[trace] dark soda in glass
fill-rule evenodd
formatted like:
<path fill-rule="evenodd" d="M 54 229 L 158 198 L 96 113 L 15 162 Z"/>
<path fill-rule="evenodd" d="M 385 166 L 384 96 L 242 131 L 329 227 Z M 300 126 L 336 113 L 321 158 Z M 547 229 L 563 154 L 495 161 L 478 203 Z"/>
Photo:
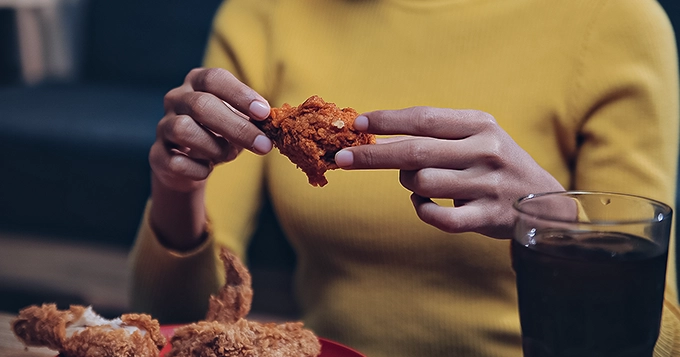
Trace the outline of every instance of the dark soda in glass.
<path fill-rule="evenodd" d="M 666 271 L 667 250 L 647 239 L 619 233 L 548 231 L 538 234 L 532 242 L 525 246 L 513 240 L 511 248 L 514 269 L 516 273 L 524 357 L 651 357 L 659 332 Z"/>

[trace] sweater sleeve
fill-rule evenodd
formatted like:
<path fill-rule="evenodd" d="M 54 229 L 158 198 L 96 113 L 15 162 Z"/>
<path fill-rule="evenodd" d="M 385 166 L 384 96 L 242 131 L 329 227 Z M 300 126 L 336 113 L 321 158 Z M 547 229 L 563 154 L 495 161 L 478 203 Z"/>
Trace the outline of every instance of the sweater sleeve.
<path fill-rule="evenodd" d="M 673 30 L 665 14 L 655 0 L 607 0 L 589 26 L 579 57 L 570 108 L 576 126 L 579 130 L 572 189 L 615 191 L 641 195 L 675 205 L 676 171 L 678 152 L 678 66 Z M 662 327 L 655 356 L 680 356 L 680 313 L 678 315 L 674 234 L 672 234 L 669 252 L 666 293 Z"/>
<path fill-rule="evenodd" d="M 162 324 L 195 321 L 206 315 L 209 295 L 218 289 L 220 279 L 216 266 L 217 258 L 215 254 L 214 237 L 208 231 L 208 237 L 202 245 L 189 252 L 177 252 L 164 247 L 160 242 L 148 223 L 149 210 L 152 203 L 149 201 L 145 210 L 135 244 L 130 255 L 130 266 L 131 270 L 130 283 L 130 303 L 132 311 L 148 313 L 158 319 Z"/>
<path fill-rule="evenodd" d="M 676 170 L 678 154 L 678 66 L 673 30 L 665 14 L 655 0 L 607 0 L 591 23 L 580 53 L 572 88 L 569 112 L 578 131 L 573 187 L 577 189 L 618 191 L 650 197 L 672 205 L 675 200 Z"/>
<path fill-rule="evenodd" d="M 207 238 L 202 245 L 189 252 L 177 252 L 163 246 L 149 224 L 148 213 L 153 202 L 149 201 L 146 208 L 134 247 L 130 255 L 131 275 L 130 281 L 131 305 L 133 311 L 149 313 L 163 323 L 175 323 L 195 321 L 203 318 L 207 310 L 209 296 L 217 291 L 224 282 L 224 272 L 221 263 L 217 257 L 217 247 L 225 246 L 244 259 L 247 243 L 254 230 L 262 196 L 261 189 L 263 159 L 249 152 L 243 152 L 237 160 L 217 167 L 209 178 L 206 189 L 206 205 L 209 221 L 206 232 Z"/>
<path fill-rule="evenodd" d="M 264 158 L 245 150 L 236 160 L 217 166 L 211 174 L 206 185 L 206 206 L 209 224 L 204 244 L 189 252 L 175 252 L 163 246 L 149 225 L 148 213 L 153 202 L 148 202 L 130 258 L 130 304 L 134 311 L 150 313 L 162 323 L 174 323 L 194 321 L 204 318 L 207 308 L 209 295 L 217 291 L 224 282 L 224 273 L 216 253 L 218 246 L 226 246 L 244 259 L 248 241 L 254 230 L 262 197 Z M 219 67 L 229 70 L 245 83 L 264 95 L 264 63 L 266 43 L 264 22 L 267 18 L 258 6 L 264 1 L 228 1 L 221 6 L 215 18 L 204 61 L 206 67 Z"/>

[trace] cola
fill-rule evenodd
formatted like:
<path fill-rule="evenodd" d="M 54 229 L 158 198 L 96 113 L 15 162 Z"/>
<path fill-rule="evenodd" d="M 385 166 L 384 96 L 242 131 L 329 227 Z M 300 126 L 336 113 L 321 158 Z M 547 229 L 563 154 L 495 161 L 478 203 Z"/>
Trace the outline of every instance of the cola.
<path fill-rule="evenodd" d="M 647 239 L 621 233 L 548 231 L 539 233 L 525 246 L 513 240 L 511 247 L 514 269 L 516 273 L 524 357 L 651 357 L 659 332 L 666 274 L 667 249 Z"/>

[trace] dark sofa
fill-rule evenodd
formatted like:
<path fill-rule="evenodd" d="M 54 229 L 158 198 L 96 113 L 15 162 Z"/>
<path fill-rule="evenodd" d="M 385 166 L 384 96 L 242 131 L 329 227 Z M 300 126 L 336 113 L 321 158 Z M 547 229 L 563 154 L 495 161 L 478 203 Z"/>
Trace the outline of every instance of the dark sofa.
<path fill-rule="evenodd" d="M 192 68 L 200 65 L 212 17 L 221 0 L 184 1 L 91 0 L 86 2 L 83 30 L 82 66 L 79 80 L 69 83 L 46 83 L 33 87 L 6 85 L 0 88 L 0 149 L 2 153 L 0 182 L 0 229 L 126 245 L 132 242 L 149 189 L 148 149 L 154 139 L 156 124 L 163 114 L 163 93 L 182 82 L 184 75 Z"/>

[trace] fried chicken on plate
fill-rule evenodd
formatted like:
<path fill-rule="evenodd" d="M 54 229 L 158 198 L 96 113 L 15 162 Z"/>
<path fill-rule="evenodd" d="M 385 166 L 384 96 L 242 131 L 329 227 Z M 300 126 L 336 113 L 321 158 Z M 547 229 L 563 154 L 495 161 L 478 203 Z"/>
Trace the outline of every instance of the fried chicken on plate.
<path fill-rule="evenodd" d="M 176 329 L 171 341 L 172 349 L 165 357 L 182 357 L 186 356 L 201 357 L 312 357 L 320 355 L 321 347 L 317 338 L 311 331 L 304 329 L 301 322 L 295 322 L 278 324 L 274 323 L 260 323 L 244 319 L 231 323 L 223 323 L 216 321 L 203 321 Z"/>
<path fill-rule="evenodd" d="M 206 320 L 180 327 L 175 330 L 167 357 L 317 357 L 321 352 L 321 344 L 312 331 L 304 328 L 300 321 L 280 324 L 255 322 L 244 319 L 250 310 L 253 295 L 250 273 L 238 258 L 227 250 L 222 248 L 220 255 L 226 272 L 226 283 L 216 295 L 210 297 Z M 157 321 L 144 314 L 124 314 L 120 318 L 109 320 L 98 315 L 89 307 L 73 305 L 67 310 L 59 310 L 54 303 L 40 306 L 30 306 L 20 311 L 18 317 L 12 321 L 12 329 L 17 338 L 27 346 L 46 347 L 59 351 L 61 357 L 158 357 L 161 349 L 166 343 Z"/>
<path fill-rule="evenodd" d="M 219 291 L 217 296 L 210 296 L 208 312 L 206 316 L 206 321 L 217 321 L 227 323 L 235 322 L 248 314 L 250 310 L 253 296 L 251 275 L 248 270 L 241 262 L 239 258 L 227 250 L 223 248 L 220 252 L 220 260 L 222 260 L 225 271 L 225 283 Z"/>
<path fill-rule="evenodd" d="M 335 154 L 341 149 L 353 146 L 375 143 L 375 135 L 359 132 L 354 129 L 353 125 L 358 113 L 352 108 L 339 108 L 333 103 L 325 102 L 320 96 L 312 96 L 299 106 L 295 107 L 285 104 L 280 108 L 272 108 L 270 116 L 266 120 L 254 122 L 272 141 L 282 154 L 286 156 L 303 171 L 307 174 L 309 183 L 314 186 L 325 186 L 328 182 L 324 174 L 328 170 L 337 169 L 334 159 Z"/>
<path fill-rule="evenodd" d="M 320 342 L 313 332 L 304 328 L 302 322 L 295 322 L 279 324 L 250 321 L 245 318 L 249 311 L 252 297 L 251 280 L 249 272 L 238 258 L 226 249 L 222 249 L 220 255 L 226 270 L 226 283 L 216 296 L 211 296 L 209 309 L 206 320 L 177 328 L 171 340 L 172 349 L 165 357 L 182 357 L 186 356 L 201 357 L 313 357 L 320 355 L 321 350 Z"/>
<path fill-rule="evenodd" d="M 69 310 L 58 310 L 55 304 L 44 304 L 40 306 L 30 306 L 20 311 L 18 317 L 12 321 L 12 329 L 17 338 L 27 346 L 46 347 L 59 351 L 62 357 L 157 357 L 161 348 L 165 345 L 166 340 L 161 334 L 158 322 L 146 314 L 125 314 L 118 318 L 111 320 L 105 319 L 94 312 L 91 307 L 72 305 Z"/>

